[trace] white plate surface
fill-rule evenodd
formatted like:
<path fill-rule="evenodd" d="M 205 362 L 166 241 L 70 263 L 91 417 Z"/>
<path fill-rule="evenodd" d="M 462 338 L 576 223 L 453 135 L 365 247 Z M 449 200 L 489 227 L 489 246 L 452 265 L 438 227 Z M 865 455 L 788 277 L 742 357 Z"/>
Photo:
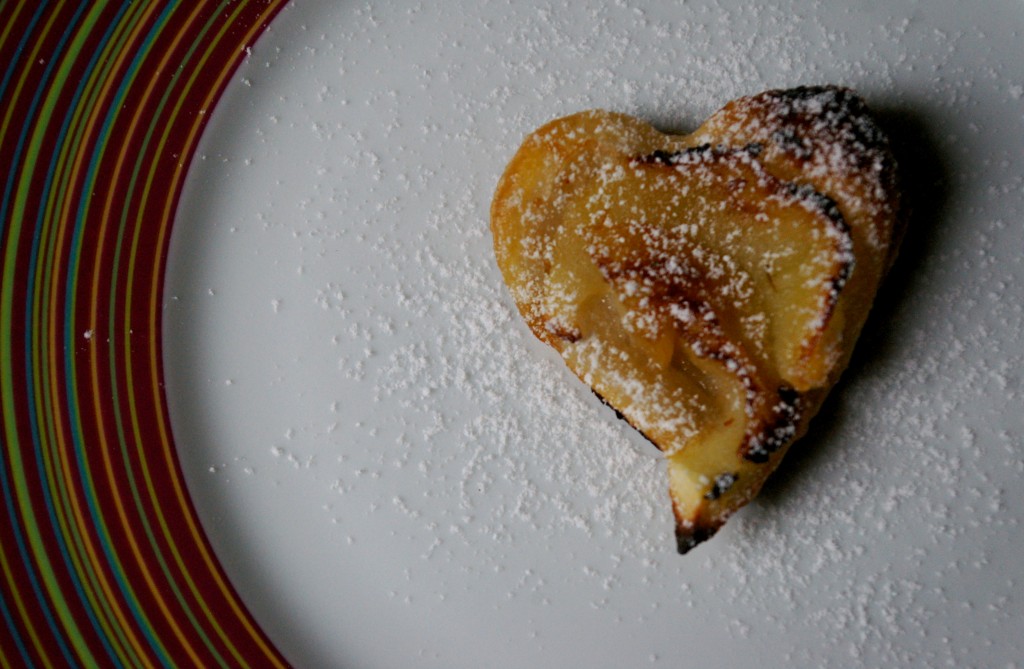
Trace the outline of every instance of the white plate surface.
<path fill-rule="evenodd" d="M 788 2 L 774 8 L 748 2 L 304 2 L 288 7 L 256 46 L 214 111 L 175 221 L 165 296 L 165 359 L 175 438 L 189 487 L 214 547 L 237 588 L 271 638 L 298 667 L 734 667 L 1012 666 L 1024 657 L 1022 395 L 1024 272 L 1024 78 L 1020 66 L 1024 6 L 1019 2 Z M 812 429 L 765 491 L 714 539 L 683 558 L 675 554 L 663 466 L 652 448 L 596 401 L 520 322 L 493 261 L 487 211 L 496 180 L 524 134 L 556 116 L 595 106 L 641 115 L 664 129 L 689 130 L 726 101 L 742 94 L 809 83 L 840 83 L 858 88 L 894 133 L 917 210 L 901 256 L 848 373 Z"/>

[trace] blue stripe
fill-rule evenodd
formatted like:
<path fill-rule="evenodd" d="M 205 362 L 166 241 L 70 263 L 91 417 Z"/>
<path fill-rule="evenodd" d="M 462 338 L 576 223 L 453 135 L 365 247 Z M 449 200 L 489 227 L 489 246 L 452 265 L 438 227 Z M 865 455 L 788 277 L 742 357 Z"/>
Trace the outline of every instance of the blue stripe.
<path fill-rule="evenodd" d="M 134 81 L 133 77 L 168 18 L 176 8 L 177 3 L 171 2 L 163 9 L 129 66 L 115 94 L 86 171 L 87 176 L 83 183 L 83 197 L 79 200 L 72 236 L 66 285 L 66 295 L 64 319 L 65 367 L 69 379 L 76 378 L 73 354 L 73 342 L 74 334 L 71 330 L 74 303 L 73 285 L 78 272 L 86 211 L 91 198 L 92 186 L 95 182 L 102 148 L 106 143 L 115 120 L 120 111 L 129 85 Z M 168 657 L 153 634 L 153 628 L 133 597 L 129 586 L 124 580 L 121 571 L 115 568 L 111 570 L 130 608 L 151 648 L 165 667 L 175 667 L 172 659 Z M 97 527 L 105 527 L 102 518 L 94 504 L 95 492 L 85 464 L 87 457 L 79 429 L 72 432 L 83 487 L 87 490 L 86 498 L 90 514 Z M 112 565 L 116 564 L 115 554 L 105 532 L 98 532 L 105 556 Z M 68 403 L 70 407 L 80 407 L 73 383 L 67 383 Z M 114 402 L 114 408 L 119 426 L 121 421 L 119 408 Z"/>
<path fill-rule="evenodd" d="M 16 48 L 13 56 L 0 82 L 0 101 L 4 98 L 7 89 L 30 37 L 33 33 L 36 25 L 43 14 L 49 0 L 44 0 L 37 9 Z M 13 638 L 19 654 L 24 663 L 28 665 L 30 661 L 29 655 L 20 633 L 6 604 L 4 597 L 0 596 L 0 613 L 3 617 Z M 11 493 L 10 485 L 6 476 L 1 476 L 0 480 L 5 506 L 8 510 L 11 526 L 15 530 L 16 538 L 19 525 L 14 511 L 15 505 Z M 6 216 L 2 215 L 6 208 L 6 203 L 8 199 L 8 193 L 4 193 L 3 206 L 0 210 L 0 237 L 5 229 Z M 0 471 L 6 472 L 8 468 L 4 455 L 7 449 L 0 441 Z M 10 177 L 9 177 L 8 191 L 10 187 Z M 12 162 L 12 168 L 16 163 Z"/>
<path fill-rule="evenodd" d="M 74 664 L 73 656 L 54 619 L 53 614 L 41 588 L 35 569 L 30 568 L 33 564 L 26 546 L 23 534 L 18 523 L 14 522 L 13 527 L 19 551 L 25 564 L 31 586 L 48 625 L 53 633 L 61 653 L 69 664 Z M 32 126 L 40 100 L 52 75 L 54 66 L 59 59 L 51 56 L 47 62 L 35 94 L 32 99 L 15 151 L 12 164 L 16 165 L 20 164 L 28 132 Z M 55 55 L 62 52 L 73 30 L 86 6 L 84 1 L 75 13 L 61 37 L 54 51 Z M 9 175 L 0 212 L 5 217 L 17 171 L 13 169 Z M 6 476 L 4 480 L 5 499 L 9 498 Z M 17 243 L 17 239 L 9 240 L 8 244 L 13 245 Z M 38 9 L 36 17 L 43 12 L 44 6 Z M 36 462 L 41 456 L 36 448 Z M 30 359 L 26 356 L 26 366 L 30 366 Z M 27 375 L 31 376 L 30 367 Z M 14 507 L 10 506 L 11 514 Z"/>
<path fill-rule="evenodd" d="M 68 128 L 82 97 L 86 83 L 89 79 L 101 53 L 108 43 L 114 30 L 128 8 L 128 4 L 123 4 L 111 22 L 89 61 L 85 73 L 81 76 L 73 98 L 60 128 L 59 140 L 54 148 L 46 176 L 41 202 L 46 203 L 50 198 L 60 151 L 67 142 Z M 115 660 L 117 655 L 100 625 L 94 610 L 85 594 L 80 575 L 75 570 L 70 557 L 67 539 L 62 532 L 57 531 L 58 544 L 68 573 L 91 624 L 111 660 Z M 39 248 L 42 232 L 46 224 L 45 208 L 41 207 L 37 218 L 28 273 L 28 295 L 35 294 L 37 279 L 36 274 L 40 252 Z M 31 337 L 34 312 L 32 299 L 27 299 L 25 322 L 29 336 L 26 340 L 27 380 L 29 398 L 35 397 L 35 392 L 31 361 L 34 352 Z M 35 403 L 30 401 L 29 406 L 31 433 L 37 456 L 37 466 L 44 471 L 41 459 L 42 446 Z M 44 497 L 51 525 L 56 530 L 59 526 L 50 486 L 44 486 Z M 47 356 L 41 355 L 41 362 L 45 365 Z M 80 13 L 88 4 L 83 3 Z M 36 350 L 35 355 L 39 356 L 41 352 Z"/>
<path fill-rule="evenodd" d="M 155 25 L 144 41 L 144 47 L 138 51 L 114 97 L 113 111 L 106 119 L 97 142 L 98 147 L 105 145 L 116 117 L 116 110 L 120 109 L 129 85 L 134 81 L 130 76 L 137 70 L 163 25 L 176 7 L 167 6 L 155 21 Z M 174 595 L 196 633 L 220 666 L 227 668 L 227 664 L 211 641 L 177 587 L 172 587 Z M 140 519 L 147 538 L 157 552 L 157 561 L 169 584 L 175 586 L 175 580 L 159 550 L 149 520 L 143 515 Z M 74 277 L 77 273 L 79 242 L 81 222 L 84 218 L 84 201 L 78 214 L 72 247 L 75 251 L 70 256 L 71 269 L 68 276 L 68 295 Z M 115 401 L 112 405 L 124 459 L 131 457 L 125 451 L 124 420 L 119 403 Z M 66 356 L 70 370 L 72 343 L 74 335 L 70 330 L 72 302 L 66 303 Z M 84 187 L 85 192 L 92 192 L 90 185 L 96 180 L 100 155 L 97 150 L 90 162 Z M 181 62 L 172 75 L 156 114 L 162 112 L 170 91 L 186 64 Z M 126 470 L 133 499 L 137 506 L 141 504 L 138 486 L 132 471 Z M 112 263 L 113 275 L 117 276 L 120 267 L 122 246 L 118 246 Z M 111 360 L 111 377 L 117 377 L 117 352 L 112 350 Z M 221 1 L 213 16 L 218 16 L 231 4 L 231 0 Z M 122 212 L 117 238 L 123 235 L 126 223 L 126 213 Z M 115 328 L 115 313 L 109 315 L 108 327 L 112 333 Z M 128 187 L 129 192 L 134 191 L 137 177 L 133 175 Z M 148 132 L 146 142 L 139 152 L 140 156 L 144 154 L 149 141 Z M 202 32 L 203 35 L 214 20 L 211 16 Z M 164 663 L 169 667 L 175 666 L 169 658 Z M 110 344 L 113 349 L 117 341 L 112 338 Z"/>
<path fill-rule="evenodd" d="M 13 57 L 5 72 L 4 76 L 0 83 L 0 100 L 3 100 L 11 79 L 20 61 L 27 43 L 50 0 L 43 0 L 29 24 L 17 46 Z M 13 187 L 14 166 L 18 164 L 17 158 L 22 150 L 24 142 L 20 140 L 12 162 L 12 171 L 9 175 L 0 209 L 0 237 L 3 234 L 7 217 L 5 213 L 9 204 L 10 194 Z"/>
<path fill-rule="evenodd" d="M 25 666 L 31 666 L 30 658 L 20 634 L 19 629 L 9 611 L 4 598 L 0 591 L 0 610 L 14 639 L 15 644 Z M 8 511 L 8 515 L 11 519 L 11 525 L 16 531 L 18 527 L 17 519 L 14 513 L 15 506 L 7 480 L 7 476 L 2 476 L 2 484 L 4 502 Z M 0 467 L 6 470 L 4 459 L 5 447 L 0 441 Z M 23 544 L 17 535 L 19 547 L 23 549 Z"/>
<path fill-rule="evenodd" d="M 48 4 L 48 0 L 44 0 L 38 7 L 16 48 L 14 54 L 0 81 L 0 100 L 3 100 L 8 87 L 30 37 Z M 0 612 L 12 637 L 19 656 L 27 667 L 30 663 L 30 656 L 4 597 L 0 593 Z M 15 532 L 16 540 L 20 538 L 18 531 L 19 525 L 14 511 L 15 506 L 7 476 L 3 474 L 0 478 L 0 484 L 11 525 Z M 5 457 L 6 446 L 0 441 L 0 471 L 6 472 L 8 468 Z M 5 192 L 4 205 L 0 210 L 0 239 L 5 227 L 6 217 L 2 214 L 6 209 L 8 194 Z M 23 542 L 19 541 L 19 547 L 24 555 Z M 12 167 L 17 163 L 12 163 Z"/>

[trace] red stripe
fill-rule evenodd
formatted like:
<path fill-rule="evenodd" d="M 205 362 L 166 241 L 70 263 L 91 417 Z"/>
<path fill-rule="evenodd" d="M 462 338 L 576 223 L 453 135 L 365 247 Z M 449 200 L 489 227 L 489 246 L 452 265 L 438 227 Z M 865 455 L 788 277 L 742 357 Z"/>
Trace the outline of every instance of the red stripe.
<path fill-rule="evenodd" d="M 53 57 L 64 27 L 70 22 L 72 12 L 66 11 L 63 16 L 55 17 L 54 30 L 27 41 L 23 50 L 14 63 L 15 67 L 0 106 L 0 115 L 11 114 L 6 133 L 0 140 L 0 154 L 4 180 L 12 176 L 16 180 L 4 216 L 3 252 L 14 245 L 12 315 L 16 324 L 9 332 L 12 356 L 12 397 L 7 399 L 15 406 L 15 429 L 20 437 L 18 444 L 29 505 L 36 515 L 38 528 L 46 554 L 55 568 L 58 581 L 62 587 L 71 588 L 71 582 L 61 567 L 61 558 L 54 528 L 48 523 L 42 472 L 37 471 L 30 419 L 31 396 L 26 367 L 28 363 L 25 353 L 31 324 L 24 321 L 28 299 L 29 264 L 31 259 L 33 224 L 40 210 L 41 178 L 30 178 L 25 205 L 17 221 L 22 227 L 19 238 L 13 239 L 15 217 L 14 201 L 36 119 L 31 112 L 33 99 L 43 88 L 47 60 Z M 47 622 L 45 613 L 48 609 L 55 620 L 54 602 L 43 586 L 42 579 L 33 562 L 22 562 L 13 533 L 5 530 L 2 544 L 11 568 L 14 587 L 4 582 L 3 595 L 10 608 L 14 606 L 14 588 L 18 591 L 27 618 L 33 621 L 33 631 L 22 625 L 18 632 L 30 653 L 32 662 L 43 663 L 43 658 L 36 653 L 30 638 L 34 631 L 52 660 L 59 657 L 55 633 Z M 30 550 L 27 528 L 22 527 L 20 532 L 25 549 Z M 14 43 L 21 40 L 25 26 L 9 34 Z M 8 464 L 3 473 L 13 488 L 13 470 Z M 34 12 L 34 7 L 15 20 L 28 20 Z M 14 499 L 14 512 L 21 512 L 21 504 Z M 39 593 L 31 587 L 30 574 L 34 577 Z M 50 16 L 44 16 L 38 26 L 45 26 Z M 81 616 L 82 609 L 77 607 L 71 610 Z M 50 137 L 44 151 L 54 143 Z M 22 93 L 13 97 L 20 84 Z M 8 57 L 14 59 L 12 48 Z"/>
<path fill-rule="evenodd" d="M 168 416 L 165 396 L 156 405 L 144 391 L 135 400 L 144 443 L 138 445 L 132 435 L 125 364 L 132 368 L 136 393 L 162 383 L 162 371 L 149 367 L 149 340 L 160 338 L 160 318 L 151 332 L 149 323 L 150 295 L 148 290 L 155 270 L 162 290 L 167 248 L 157 237 L 168 196 L 177 203 L 183 185 L 177 181 L 171 193 L 154 192 L 146 203 L 140 202 L 140 191 L 129 191 L 126 179 L 107 184 L 101 177 L 85 215 L 77 291 L 72 297 L 77 329 L 83 330 L 96 306 L 99 326 L 90 340 L 79 330 L 71 334 L 78 375 L 74 386 L 82 405 L 81 419 L 82 436 L 100 514 L 111 528 L 119 526 L 114 493 L 108 486 L 100 448 L 103 431 L 115 442 L 117 423 L 111 399 L 117 389 L 127 444 L 127 461 L 119 450 L 107 454 L 116 465 L 114 485 L 126 498 L 130 477 L 143 487 L 143 468 L 135 449 L 141 445 L 158 495 L 171 497 L 183 478 L 176 458 L 170 471 L 151 451 L 157 445 L 158 427 Z M 249 617 L 238 618 L 231 600 L 220 595 L 218 580 L 227 580 L 221 569 L 210 573 L 201 552 L 212 552 L 207 539 L 194 546 L 185 513 L 198 525 L 190 500 L 184 508 L 163 509 L 186 565 L 180 571 L 171 558 L 171 549 L 155 526 L 156 547 L 140 536 L 141 562 L 137 562 L 126 536 L 111 536 L 115 551 L 142 609 L 172 656 L 184 662 L 186 656 L 169 623 L 158 614 L 155 597 L 143 579 L 143 563 L 156 578 L 163 578 L 155 559 L 162 552 L 187 606 L 203 622 L 198 600 L 183 586 L 186 572 L 195 581 L 207 605 L 242 656 L 257 667 L 282 659 L 274 653 L 269 659 L 260 646 L 271 646 L 261 631 L 253 638 L 246 630 L 256 626 Z M 180 161 L 191 161 L 196 146 L 187 144 L 201 102 L 213 88 L 221 93 L 214 66 L 201 73 L 171 133 L 172 144 L 159 156 L 150 145 L 142 161 L 157 165 L 157 184 L 171 182 Z M 181 11 L 161 33 L 128 91 L 123 109 L 135 110 L 149 81 L 156 78 L 160 92 L 173 85 L 169 98 L 176 101 L 190 72 L 180 72 L 180 79 L 172 84 L 174 69 L 156 69 L 186 13 Z M 129 222 L 141 213 L 140 243 L 135 277 L 126 277 L 128 248 L 122 248 L 122 264 L 116 277 L 111 263 L 117 248 L 116 221 L 107 221 L 107 236 L 98 237 L 107 193 L 124 203 Z M 41 174 L 35 174 L 15 264 L 14 318 L 17 323 L 25 312 L 33 221 L 44 205 Z M 25 328 L 15 327 L 11 333 L 15 356 L 14 380 L 17 430 L 27 471 L 33 472 L 25 365 Z M 254 3 L 247 6 L 211 59 L 210 64 L 237 67 L 244 55 L 240 39 L 269 5 Z M 142 151 L 142 135 L 128 136 L 128 113 L 120 113 L 112 130 L 113 143 L 98 165 L 98 175 L 109 175 L 116 163 L 120 140 L 133 155 Z M 57 530 L 40 515 L 40 531 L 64 593 L 73 594 L 73 573 L 61 565 Z M 57 147 L 59 123 L 71 109 L 74 86 L 61 89 L 53 126 L 48 129 L 40 157 L 49 157 Z M 84 603 L 70 595 L 66 600 L 90 650 L 102 659 L 104 650 L 87 619 Z M 0 541 L 17 583 L 26 584 L 26 567 L 14 550 L 13 528 L 0 522 Z M 18 586 L 28 607 L 27 618 L 16 623 L 23 636 L 31 625 L 42 631 L 44 612 L 25 584 Z M 144 519 L 154 519 L 157 510 L 142 489 L 140 509 L 127 500 L 128 525 L 140 535 Z M 63 311 L 40 343 L 53 353 L 48 360 L 59 361 L 64 342 Z M 8 93 L 0 110 L 14 109 L 15 120 L 10 129 L 16 134 L 28 116 L 30 96 L 23 94 L 12 100 Z M 72 237 L 68 234 L 57 251 L 61 272 L 53 297 L 62 305 Z M 10 133 L 0 141 L 0 162 L 6 173 L 23 159 L 12 156 L 17 136 Z M 157 589 L 170 607 L 171 616 L 184 630 L 190 627 L 166 580 Z M 30 478 L 31 505 L 38 515 L 45 508 L 40 474 Z M 130 353 L 123 360 L 120 324 L 123 313 L 131 313 Z M 69 407 L 61 406 L 58 428 L 69 446 L 75 429 L 68 421 Z M 17 66 L 32 71 L 31 92 L 38 90 L 43 67 L 23 57 Z M 94 50 L 113 16 L 112 10 L 92 30 L 87 49 Z M 68 198 L 75 203 L 85 196 L 83 174 L 78 174 Z M 89 154 L 97 148 L 98 136 L 95 130 L 76 148 Z M 230 661 L 227 646 L 207 627 L 207 633 L 220 655 Z M 75 62 L 71 79 L 75 84 L 85 74 L 86 58 Z M 45 37 L 44 52 L 53 59 L 59 34 Z M 12 650 L 14 637 L 0 624 L 0 645 Z M 0 595 L 13 607 L 8 580 L 0 578 Z M 16 40 L 26 29 L 28 15 L 23 12 L 12 35 Z M 0 45 L 1 63 L 13 57 L 12 41 Z M 102 286 L 99 304 L 90 304 L 94 278 Z M 79 483 L 72 491 L 84 508 L 87 503 L 86 491 Z M 42 645 L 55 651 L 57 637 L 47 631 Z M 170 62 L 183 62 L 188 43 L 186 39 Z M 89 406 L 94 398 L 101 401 L 105 411 L 97 417 Z M 157 98 L 145 101 L 144 113 L 156 114 Z M 204 19 L 217 9 L 214 1 L 203 4 Z M 99 566 L 111 583 L 115 573 L 106 562 Z M 114 377 L 109 376 L 111 353 L 118 364 Z M 60 385 L 68 382 L 62 365 L 56 377 Z M 91 539 L 99 542 L 99 528 L 90 524 Z M 115 332 L 107 331 L 109 315 L 115 314 Z M 113 99 L 98 100 L 100 108 L 112 108 Z M 136 287 L 130 305 L 126 292 L 128 284 Z M 207 653 L 202 660 L 213 667 L 214 653 Z M 57 22 L 66 26 L 73 6 Z M 114 286 L 114 300 L 105 300 L 108 287 Z M 189 639 L 195 650 L 206 652 L 196 639 Z M 94 380 L 90 366 L 97 363 L 98 375 Z M 158 123 L 169 122 L 167 108 Z M 130 240 L 135 230 L 129 227 L 124 240 Z M 95 380 L 101 397 L 93 398 Z M 204 127 L 209 114 L 198 118 Z"/>

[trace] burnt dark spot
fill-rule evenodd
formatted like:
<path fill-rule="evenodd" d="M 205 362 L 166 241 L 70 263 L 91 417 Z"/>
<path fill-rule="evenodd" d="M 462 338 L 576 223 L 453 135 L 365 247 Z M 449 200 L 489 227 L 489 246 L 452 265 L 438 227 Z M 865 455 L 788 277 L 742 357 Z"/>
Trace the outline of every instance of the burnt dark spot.
<path fill-rule="evenodd" d="M 781 149 L 799 159 L 805 160 L 809 158 L 813 155 L 813 148 L 810 142 L 805 138 L 797 133 L 795 129 L 790 127 L 774 131 L 771 136 L 771 140 Z"/>
<path fill-rule="evenodd" d="M 602 395 L 592 388 L 591 389 L 595 397 L 596 397 L 607 407 L 611 409 L 615 414 L 617 418 L 624 421 L 628 423 L 629 422 L 625 415 L 604 398 Z"/>
<path fill-rule="evenodd" d="M 764 144 L 757 142 L 747 144 L 743 147 L 745 151 L 753 157 L 758 157 L 762 153 L 764 149 Z"/>
<path fill-rule="evenodd" d="M 756 464 L 762 464 L 767 463 L 770 458 L 771 452 L 760 441 L 748 443 L 746 452 L 744 454 L 744 458 L 749 461 Z"/>
<path fill-rule="evenodd" d="M 613 411 L 617 418 L 625 422 L 654 446 L 660 450 L 662 449 L 658 444 L 635 425 L 619 410 L 613 405 L 605 399 L 602 395 L 592 388 L 591 389 L 592 393 L 607 407 Z"/>
<path fill-rule="evenodd" d="M 851 89 L 835 86 L 818 85 L 796 87 L 791 89 L 771 91 L 764 95 L 781 103 L 780 117 L 791 127 L 801 127 L 810 133 L 819 133 L 824 130 L 845 142 L 864 150 L 888 149 L 888 139 L 872 116 L 864 100 Z M 782 136 L 772 138 L 784 149 L 799 152 L 806 151 L 806 146 L 795 133 L 790 137 Z M 797 153 L 798 157 L 809 157 L 806 153 Z"/>
<path fill-rule="evenodd" d="M 676 532 L 677 547 L 679 554 L 685 554 L 700 544 L 713 537 L 719 528 L 718 526 L 713 526 L 700 524 L 689 528 L 684 528 L 677 525 Z"/>
<path fill-rule="evenodd" d="M 674 152 L 670 152 L 659 149 L 648 155 L 640 158 L 641 163 L 642 162 L 664 164 L 672 164 L 673 158 L 678 153 Z"/>
<path fill-rule="evenodd" d="M 810 100 L 819 100 L 823 98 L 836 98 L 845 96 L 853 93 L 848 89 L 832 85 L 803 85 L 782 90 L 775 91 L 775 96 L 781 99 L 797 102 L 804 102 Z"/>
<path fill-rule="evenodd" d="M 659 149 L 649 154 L 638 157 L 636 161 L 642 164 L 676 165 L 685 161 L 693 157 L 705 154 L 712 150 L 711 144 L 703 144 L 693 147 L 689 147 L 679 151 L 667 151 Z"/>
<path fill-rule="evenodd" d="M 712 501 L 717 499 L 731 488 L 739 478 L 738 473 L 724 473 L 717 476 L 714 481 L 712 488 L 704 495 L 705 499 Z"/>
<path fill-rule="evenodd" d="M 777 391 L 778 401 L 772 409 L 773 413 L 772 419 L 765 425 L 761 431 L 749 436 L 741 450 L 741 454 L 746 460 L 758 464 L 766 463 L 772 455 L 791 441 L 796 435 L 796 428 L 800 418 L 801 401 L 799 393 L 793 389 L 783 385 Z"/>
<path fill-rule="evenodd" d="M 849 234 L 849 228 L 835 200 L 806 183 L 784 182 L 784 186 L 788 192 L 804 201 L 809 203 L 826 215 L 845 233 Z"/>
<path fill-rule="evenodd" d="M 570 344 L 578 341 L 582 338 L 582 334 L 577 328 L 567 328 L 559 324 L 554 319 L 545 321 L 544 326 L 545 330 L 553 336 L 558 338 Z"/>
<path fill-rule="evenodd" d="M 798 404 L 801 396 L 799 392 L 793 388 L 788 386 L 780 386 L 777 391 L 782 401 L 788 405 L 794 406 Z"/>

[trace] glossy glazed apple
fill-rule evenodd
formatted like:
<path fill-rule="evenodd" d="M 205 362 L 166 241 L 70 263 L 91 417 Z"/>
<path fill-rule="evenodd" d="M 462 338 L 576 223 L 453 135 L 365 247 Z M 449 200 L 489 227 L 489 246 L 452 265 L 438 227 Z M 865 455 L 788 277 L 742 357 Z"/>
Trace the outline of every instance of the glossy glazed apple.
<path fill-rule="evenodd" d="M 632 116 L 590 110 L 553 121 L 528 136 L 502 176 L 492 205 L 491 224 L 498 265 L 520 311 L 535 335 L 558 350 L 571 370 L 666 454 L 679 550 L 685 552 L 717 531 L 731 514 L 755 496 L 790 444 L 802 434 L 847 362 L 882 276 L 894 257 L 898 203 L 889 144 L 858 97 L 846 89 L 820 87 L 768 92 L 731 102 L 690 135 L 667 135 Z"/>

